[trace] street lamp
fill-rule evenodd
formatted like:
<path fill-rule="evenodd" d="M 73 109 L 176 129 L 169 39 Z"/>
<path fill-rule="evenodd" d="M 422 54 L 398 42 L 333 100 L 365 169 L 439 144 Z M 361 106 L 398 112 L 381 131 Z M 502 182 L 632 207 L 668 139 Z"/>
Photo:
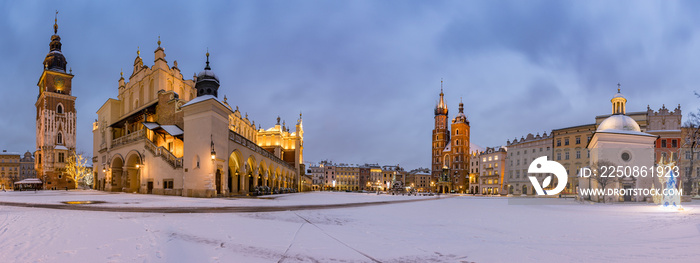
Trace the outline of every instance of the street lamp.
<path fill-rule="evenodd" d="M 214 160 L 216 159 L 216 153 L 214 147 L 213 139 L 213 135 L 211 135 L 211 159 Z"/>

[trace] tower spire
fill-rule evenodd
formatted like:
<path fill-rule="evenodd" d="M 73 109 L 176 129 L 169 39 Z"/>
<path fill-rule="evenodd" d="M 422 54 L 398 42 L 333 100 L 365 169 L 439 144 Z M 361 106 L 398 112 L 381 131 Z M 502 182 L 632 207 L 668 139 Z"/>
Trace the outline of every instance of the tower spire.
<path fill-rule="evenodd" d="M 620 89 L 621 85 L 618 81 L 617 87 L 618 85 L 618 93 L 620 93 Z"/>
<path fill-rule="evenodd" d="M 441 77 L 441 91 L 439 95 L 440 97 L 437 105 L 435 111 L 435 115 L 447 115 L 448 112 L 446 104 L 444 100 L 443 85 L 443 81 Z"/>
<path fill-rule="evenodd" d="M 209 65 L 209 55 L 210 55 L 207 47 L 206 59 L 206 63 L 205 70 L 211 70 L 211 69 Z"/>
<path fill-rule="evenodd" d="M 57 34 L 58 25 L 57 24 L 57 20 L 58 10 L 56 10 L 55 15 L 55 23 L 53 27 L 54 27 L 54 34 Z"/>
<path fill-rule="evenodd" d="M 443 93 L 443 78 L 441 78 L 441 97 Z"/>

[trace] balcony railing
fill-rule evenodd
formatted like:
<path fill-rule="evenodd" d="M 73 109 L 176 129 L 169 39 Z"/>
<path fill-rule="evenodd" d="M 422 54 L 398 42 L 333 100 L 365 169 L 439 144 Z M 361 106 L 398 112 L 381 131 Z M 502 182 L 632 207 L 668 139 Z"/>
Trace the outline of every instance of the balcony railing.
<path fill-rule="evenodd" d="M 147 130 L 143 129 L 118 138 L 112 141 L 112 149 L 120 146 L 129 144 L 143 140 L 145 143 L 145 148 L 151 152 L 155 157 L 160 157 L 174 168 L 183 168 L 183 163 L 182 158 L 178 158 L 175 156 L 168 150 L 161 146 L 157 146 L 150 140 L 146 136 L 146 131 Z"/>
<path fill-rule="evenodd" d="M 124 136 L 112 140 L 112 144 L 111 147 L 114 148 L 144 139 L 147 139 L 145 135 L 145 130 L 142 129 Z"/>
<path fill-rule="evenodd" d="M 178 158 L 174 155 L 168 150 L 161 146 L 156 146 L 151 140 L 146 140 L 145 148 L 155 156 L 160 157 L 170 165 L 174 168 L 183 168 L 183 158 Z"/>

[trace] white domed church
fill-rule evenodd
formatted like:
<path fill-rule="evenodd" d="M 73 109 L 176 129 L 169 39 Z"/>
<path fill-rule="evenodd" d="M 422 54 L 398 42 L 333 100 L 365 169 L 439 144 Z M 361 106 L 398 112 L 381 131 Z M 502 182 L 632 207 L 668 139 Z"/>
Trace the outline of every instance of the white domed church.
<path fill-rule="evenodd" d="M 649 134 L 641 131 L 640 127 L 634 119 L 626 115 L 626 100 L 618 87 L 618 91 L 611 100 L 612 106 L 612 115 L 600 123 L 587 147 L 590 151 L 590 167 L 599 173 L 604 172 L 617 174 L 619 171 L 612 171 L 609 166 L 615 166 L 615 170 L 619 167 L 623 169 L 621 173 L 631 175 L 627 176 L 610 178 L 603 182 L 592 177 L 588 180 L 580 178 L 579 188 L 632 189 L 651 188 L 653 180 L 650 175 L 649 170 L 654 168 L 654 145 L 658 135 Z M 652 196 L 634 195 L 622 195 L 620 196 L 606 196 L 606 202 L 639 201 L 648 200 Z M 634 169 L 646 169 L 647 177 L 632 176 Z M 591 200 L 598 201 L 603 197 L 593 196 Z M 600 167 L 605 165 L 607 168 Z"/>

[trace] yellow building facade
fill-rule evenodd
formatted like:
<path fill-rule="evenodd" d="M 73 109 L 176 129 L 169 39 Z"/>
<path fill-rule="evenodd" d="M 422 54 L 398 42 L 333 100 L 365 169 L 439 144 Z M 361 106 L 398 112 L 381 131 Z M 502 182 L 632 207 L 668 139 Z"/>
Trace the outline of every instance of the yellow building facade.
<path fill-rule="evenodd" d="M 219 99 L 219 78 L 210 67 L 208 52 L 205 69 L 191 79 L 184 79 L 175 60 L 171 66 L 167 63 L 165 51 L 158 42 L 152 67 L 145 65 L 138 50 L 134 61 L 133 70 L 127 81 L 123 75 L 118 82 L 118 95 L 116 99 L 108 99 L 97 112 L 98 117 L 93 126 L 93 150 L 96 188 L 105 191 L 118 191 L 139 193 L 207 197 L 298 191 L 310 189 L 312 181 L 306 177 L 303 162 L 303 126 L 300 114 L 293 131 L 280 123 L 268 129 L 256 128 L 255 122 L 230 105 L 227 98 Z"/>

